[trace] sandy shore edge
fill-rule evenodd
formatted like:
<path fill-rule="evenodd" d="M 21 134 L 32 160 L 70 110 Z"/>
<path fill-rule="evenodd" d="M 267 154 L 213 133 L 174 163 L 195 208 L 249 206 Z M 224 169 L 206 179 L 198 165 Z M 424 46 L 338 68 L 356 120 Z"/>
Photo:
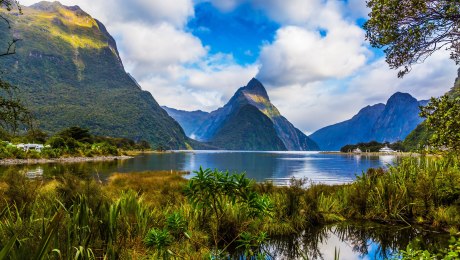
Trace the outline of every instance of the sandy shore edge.
<path fill-rule="evenodd" d="M 72 163 L 89 162 L 108 161 L 121 160 L 125 160 L 133 158 L 133 156 L 96 156 L 94 157 L 67 157 L 51 159 L 4 159 L 0 160 L 0 165 L 12 165 L 33 164 L 37 164 L 58 163 Z"/>

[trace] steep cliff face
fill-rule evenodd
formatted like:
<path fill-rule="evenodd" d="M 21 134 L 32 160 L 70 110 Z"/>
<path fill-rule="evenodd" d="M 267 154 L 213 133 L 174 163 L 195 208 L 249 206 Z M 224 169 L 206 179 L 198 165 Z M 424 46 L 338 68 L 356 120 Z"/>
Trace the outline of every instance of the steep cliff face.
<path fill-rule="evenodd" d="M 410 95 L 406 93 L 400 93 L 398 92 L 391 96 L 386 105 L 384 110 L 377 120 L 372 130 L 372 138 L 381 142 L 392 142 L 405 139 L 407 135 L 417 127 L 417 126 L 424 120 L 417 115 L 421 112 L 419 106 L 427 104 L 425 101 L 418 101 Z"/>
<path fill-rule="evenodd" d="M 228 149 L 267 150 L 296 150 L 303 151 L 319 149 L 315 142 L 314 142 L 299 130 L 292 125 L 287 119 L 283 117 L 275 106 L 271 103 L 265 87 L 256 79 L 252 79 L 246 86 L 239 88 L 226 105 L 210 113 L 203 122 L 191 135 L 199 141 L 209 142 L 214 145 Z M 234 122 L 244 123 L 244 132 L 242 127 L 237 127 L 240 134 L 236 134 L 229 125 L 237 126 Z M 243 138 L 250 135 L 242 135 L 242 132 L 254 133 L 251 140 Z M 266 130 L 270 128 L 274 129 L 274 132 L 261 133 L 261 128 Z M 246 143 L 258 144 L 251 147 L 242 144 Z M 260 145 L 265 142 L 271 144 L 268 146 Z M 235 141 L 239 144 L 238 148 L 234 146 Z M 281 140 L 282 146 L 279 145 L 278 140 Z M 243 139 L 237 140 L 236 135 Z M 261 123 L 263 127 L 256 125 Z M 259 136 L 260 140 L 254 140 Z M 253 109 L 254 107 L 258 112 Z"/>
<path fill-rule="evenodd" d="M 65 6 L 57 2 L 41 2 L 23 9 L 23 15 L 5 14 L 12 22 L 12 32 L 8 29 L 5 23 L 0 23 L 0 38 L 7 39 L 13 37 L 22 39 L 17 45 L 17 54 L 0 59 L 0 67 L 7 69 L 2 78 L 19 87 L 21 96 L 38 121 L 40 128 L 51 133 L 70 126 L 89 127 L 94 134 L 124 137 L 148 140 L 154 147 L 171 149 L 185 148 L 187 139 L 180 125 L 161 108 L 150 93 L 139 89 L 136 83 L 125 71 L 117 49 L 116 43 L 103 24 L 92 17 L 77 6 Z"/>
<path fill-rule="evenodd" d="M 427 101 L 418 101 L 409 94 L 397 92 L 390 97 L 386 104 L 379 104 L 365 107 L 356 115 L 352 119 L 330 126 L 321 129 L 309 136 L 316 141 L 322 150 L 329 150 L 333 151 L 338 150 L 346 144 L 354 144 L 362 142 L 376 141 L 381 142 L 393 142 L 402 140 L 424 120 L 419 117 L 419 106 L 426 105 Z"/>

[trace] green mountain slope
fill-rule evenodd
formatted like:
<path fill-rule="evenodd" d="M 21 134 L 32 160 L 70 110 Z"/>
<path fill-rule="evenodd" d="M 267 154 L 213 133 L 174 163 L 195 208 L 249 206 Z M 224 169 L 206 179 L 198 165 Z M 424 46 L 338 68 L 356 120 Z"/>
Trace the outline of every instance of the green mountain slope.
<path fill-rule="evenodd" d="M 272 122 L 269 118 L 255 107 L 250 105 L 245 105 L 226 119 L 226 121 L 213 137 L 211 144 L 215 146 L 231 150 L 260 150 L 264 151 L 269 150 L 287 150 L 282 141 L 279 137 L 278 137 Z"/>
<path fill-rule="evenodd" d="M 136 140 L 145 139 L 157 148 L 185 148 L 187 139 L 180 125 L 161 108 L 149 92 L 142 91 L 137 84 L 125 71 L 114 40 L 109 34 L 103 24 L 90 16 L 77 6 L 67 7 L 57 2 L 42 2 L 23 9 L 24 15 L 6 14 L 12 22 L 12 34 L 5 23 L 0 23 L 0 38 L 7 39 L 13 36 L 22 39 L 17 45 L 17 54 L 0 59 L 0 67 L 7 71 L 1 77 L 19 87 L 21 97 L 34 114 L 41 128 L 50 133 L 72 126 L 78 126 L 90 128 L 93 134 L 132 138 Z"/>

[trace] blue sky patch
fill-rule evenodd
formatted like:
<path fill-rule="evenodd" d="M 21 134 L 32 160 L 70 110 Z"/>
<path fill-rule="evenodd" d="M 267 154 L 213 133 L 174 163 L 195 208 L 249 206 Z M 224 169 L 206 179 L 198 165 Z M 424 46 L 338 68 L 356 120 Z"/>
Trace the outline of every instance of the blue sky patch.
<path fill-rule="evenodd" d="M 258 58 L 260 51 L 260 46 L 267 42 L 269 43 L 273 41 L 276 31 L 280 26 L 276 23 L 270 20 L 262 11 L 256 10 L 249 4 L 244 4 L 232 11 L 223 13 L 208 2 L 204 2 L 195 6 L 195 17 L 189 22 L 187 26 L 192 33 L 201 40 L 204 45 L 210 47 L 210 54 L 221 53 L 233 54 L 237 63 L 244 65 L 254 63 Z"/>

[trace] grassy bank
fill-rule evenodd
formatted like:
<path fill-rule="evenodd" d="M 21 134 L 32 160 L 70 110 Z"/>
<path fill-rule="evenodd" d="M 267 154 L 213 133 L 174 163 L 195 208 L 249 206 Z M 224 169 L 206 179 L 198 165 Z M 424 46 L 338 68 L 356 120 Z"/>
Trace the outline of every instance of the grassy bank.
<path fill-rule="evenodd" d="M 231 175 L 216 171 L 202 170 L 190 181 L 183 178 L 181 173 L 168 171 L 113 175 L 105 185 L 90 179 L 83 179 L 67 174 L 50 180 L 36 181 L 28 179 L 20 173 L 10 172 L 3 176 L 0 183 L 0 221 L 0 259 L 23 259 L 34 255 L 38 258 L 79 259 L 89 259 L 104 257 L 108 259 L 125 258 L 141 258 L 201 259 L 205 257 L 224 258 L 238 253 L 254 257 L 264 255 L 262 246 L 268 239 L 298 234 L 311 226 L 348 221 L 377 221 L 383 223 L 395 223 L 416 224 L 457 234 L 460 227 L 460 164 L 456 158 L 432 158 L 419 157 L 402 159 L 398 166 L 391 167 L 387 170 L 373 169 L 358 178 L 352 184 L 331 186 L 315 184 L 305 189 L 306 180 L 292 180 L 291 187 L 276 187 L 269 183 L 257 184 L 240 175 Z M 409 247 L 406 257 L 413 253 Z"/>

